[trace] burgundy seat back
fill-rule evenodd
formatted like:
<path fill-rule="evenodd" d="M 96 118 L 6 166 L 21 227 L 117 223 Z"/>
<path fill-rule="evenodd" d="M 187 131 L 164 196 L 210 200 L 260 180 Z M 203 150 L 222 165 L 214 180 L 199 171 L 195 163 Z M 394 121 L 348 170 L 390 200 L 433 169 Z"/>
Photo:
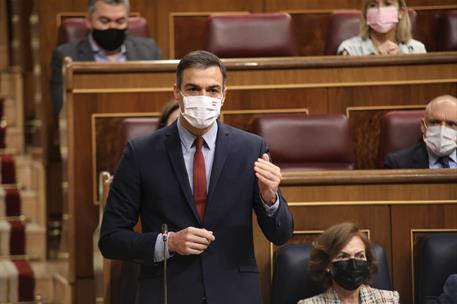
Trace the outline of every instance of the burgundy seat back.
<path fill-rule="evenodd" d="M 442 14 L 439 19 L 438 24 L 437 39 L 438 37 L 437 46 L 437 51 L 457 51 L 457 10 L 452 10 Z"/>
<path fill-rule="evenodd" d="M 63 19 L 59 27 L 58 34 L 58 44 L 76 41 L 84 37 L 89 33 L 89 29 L 86 24 L 86 21 L 84 17 L 76 17 L 74 18 L 67 18 Z M 142 37 L 148 37 L 149 33 L 147 23 L 145 18 L 141 17 L 129 17 L 128 25 L 128 29 L 129 35 L 137 36 Z"/>
<path fill-rule="evenodd" d="M 159 124 L 159 117 L 136 117 L 134 118 L 126 118 L 122 120 L 120 130 L 120 138 L 119 142 L 120 146 L 118 152 L 116 162 L 120 159 L 124 148 L 128 141 L 136 137 L 140 136 L 145 135 L 154 131 L 158 128 Z"/>
<path fill-rule="evenodd" d="M 292 29 L 290 14 L 282 13 L 265 13 L 261 14 L 231 15 L 218 15 L 210 16 L 208 22 L 208 31 L 205 49 L 213 53 L 222 58 L 263 57 L 294 56 L 298 56 L 298 49 Z"/>
<path fill-rule="evenodd" d="M 336 55 L 339 45 L 345 40 L 355 36 L 358 36 L 360 31 L 360 10 L 336 10 L 332 12 L 329 18 L 329 25 L 327 34 L 327 38 L 325 48 L 325 55 Z M 414 32 L 416 21 L 416 17 L 417 13 L 412 9 L 408 9 L 408 13 L 410 18 L 412 31 Z"/>
<path fill-rule="evenodd" d="M 285 170 L 317 170 L 350 169 L 354 169 L 354 156 L 351 131 L 348 119 L 343 115 L 339 114 L 319 115 L 293 114 L 280 114 L 276 115 L 265 115 L 253 117 L 252 130 L 264 138 L 270 149 L 271 156 L 275 164 Z"/>
<path fill-rule="evenodd" d="M 360 10 L 336 10 L 330 15 L 328 31 L 325 49 L 325 55 L 336 55 L 337 50 L 340 44 L 345 40 L 358 35 L 360 30 Z"/>
<path fill-rule="evenodd" d="M 122 121 L 121 126 L 121 132 L 120 136 L 122 145 L 125 145 L 130 139 L 150 133 L 154 131 L 158 128 L 159 124 L 159 117 L 140 117 L 136 118 L 127 118 Z"/>
<path fill-rule="evenodd" d="M 424 110 L 412 110 L 410 111 L 391 111 L 386 113 L 382 119 L 381 125 L 378 158 L 379 167 L 382 168 L 386 155 L 393 152 L 412 146 L 420 142 L 422 136 L 420 126 L 420 121 L 424 116 Z"/>

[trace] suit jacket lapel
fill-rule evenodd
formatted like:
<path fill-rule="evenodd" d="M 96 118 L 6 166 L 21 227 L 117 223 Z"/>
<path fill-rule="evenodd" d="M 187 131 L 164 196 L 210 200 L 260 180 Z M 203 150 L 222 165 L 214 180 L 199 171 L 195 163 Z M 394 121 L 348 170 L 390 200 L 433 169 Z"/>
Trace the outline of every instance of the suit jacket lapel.
<path fill-rule="evenodd" d="M 215 189 L 226 160 L 228 155 L 230 154 L 231 146 L 230 141 L 231 143 L 230 133 L 226 127 L 222 122 L 218 121 L 218 132 L 216 140 L 216 149 L 212 167 L 209 187 L 207 199 L 207 209 L 208 207 L 208 202 L 210 202 L 214 194 Z"/>
<path fill-rule="evenodd" d="M 78 43 L 77 48 L 78 53 L 78 57 L 73 60 L 77 61 L 95 61 L 95 59 L 88 37 L 85 37 Z"/>
<path fill-rule="evenodd" d="M 189 183 L 188 177 L 183 157 L 179 135 L 176 123 L 175 123 L 170 127 L 168 129 L 166 134 L 167 138 L 165 142 L 170 162 L 171 163 L 175 173 L 175 175 L 188 204 L 197 220 L 200 219 L 196 211 L 193 197 Z"/>
<path fill-rule="evenodd" d="M 416 153 L 415 153 L 413 157 L 412 162 L 414 164 L 414 168 L 421 169 L 425 169 L 429 168 L 429 160 L 426 145 L 423 141 L 419 146 Z"/>
<path fill-rule="evenodd" d="M 137 50 L 136 45 L 128 36 L 125 41 L 126 53 L 127 60 L 131 61 L 132 60 L 139 60 L 139 56 Z"/>

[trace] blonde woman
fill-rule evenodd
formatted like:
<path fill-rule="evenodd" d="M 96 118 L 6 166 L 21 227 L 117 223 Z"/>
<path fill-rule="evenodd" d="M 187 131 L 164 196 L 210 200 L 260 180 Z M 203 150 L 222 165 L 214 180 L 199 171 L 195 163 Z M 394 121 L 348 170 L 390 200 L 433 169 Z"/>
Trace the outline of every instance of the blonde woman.
<path fill-rule="evenodd" d="M 416 53 L 427 53 L 424 44 L 412 38 L 411 29 L 411 24 L 405 0 L 364 0 L 363 3 L 360 24 L 360 32 L 359 36 L 353 37 L 342 42 L 337 51 L 338 54 L 358 56 L 365 55 L 390 55 Z"/>

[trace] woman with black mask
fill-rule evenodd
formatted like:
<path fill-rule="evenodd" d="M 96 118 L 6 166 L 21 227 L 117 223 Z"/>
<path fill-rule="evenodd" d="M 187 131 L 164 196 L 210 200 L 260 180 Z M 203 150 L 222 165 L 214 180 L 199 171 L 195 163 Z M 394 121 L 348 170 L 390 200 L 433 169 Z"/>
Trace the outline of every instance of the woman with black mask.
<path fill-rule="evenodd" d="M 355 304 L 399 303 L 399 292 L 376 289 L 368 285 L 374 275 L 377 271 L 377 266 L 371 249 L 371 245 L 369 241 L 354 223 L 341 223 L 328 228 L 313 244 L 313 248 L 310 254 L 309 267 L 310 274 L 315 281 L 322 285 L 325 292 L 311 298 L 300 300 L 298 304 L 348 303 Z"/>

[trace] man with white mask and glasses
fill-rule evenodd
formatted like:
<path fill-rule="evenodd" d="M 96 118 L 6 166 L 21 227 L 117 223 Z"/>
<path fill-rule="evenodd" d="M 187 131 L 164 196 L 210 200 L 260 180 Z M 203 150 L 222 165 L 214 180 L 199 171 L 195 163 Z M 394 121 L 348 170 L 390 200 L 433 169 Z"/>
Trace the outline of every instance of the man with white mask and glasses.
<path fill-rule="evenodd" d="M 261 137 L 226 125 L 217 119 L 226 97 L 226 68 L 217 56 L 205 51 L 194 51 L 183 57 L 178 64 L 174 89 L 174 98 L 179 102 L 180 115 L 176 122 L 149 135 L 132 140 L 127 145 L 114 177 L 104 214 L 99 245 L 103 255 L 108 258 L 128 260 L 138 262 L 141 268 L 137 294 L 137 303 L 162 303 L 164 298 L 163 283 L 163 260 L 167 259 L 168 303 L 251 304 L 261 304 L 259 276 L 254 250 L 252 212 L 256 213 L 257 221 L 265 236 L 272 242 L 279 245 L 285 243 L 292 235 L 293 228 L 292 219 L 285 200 L 279 190 L 281 175 L 280 169 L 270 162 L 267 146 Z M 141 217 L 142 233 L 133 232 L 133 226 Z M 161 228 L 164 224 L 168 225 L 168 232 Z"/>
<path fill-rule="evenodd" d="M 445 168 L 457 168 L 457 162 L 456 150 L 457 146 L 457 99 L 449 95 L 443 95 L 432 100 L 427 106 L 425 112 L 425 116 L 421 121 L 421 128 L 423 141 L 416 145 L 400 151 L 389 154 L 385 160 L 384 167 L 392 169 Z"/>

